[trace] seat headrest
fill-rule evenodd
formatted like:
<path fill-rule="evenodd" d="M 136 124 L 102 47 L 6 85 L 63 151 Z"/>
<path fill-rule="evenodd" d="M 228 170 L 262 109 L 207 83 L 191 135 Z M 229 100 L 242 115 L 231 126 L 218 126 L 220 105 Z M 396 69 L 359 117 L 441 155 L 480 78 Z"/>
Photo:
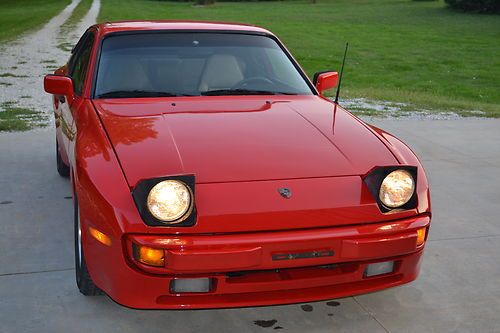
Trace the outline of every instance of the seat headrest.
<path fill-rule="evenodd" d="M 244 76 L 236 58 L 232 55 L 226 54 L 214 54 L 208 59 L 201 77 L 199 89 L 202 93 L 210 90 L 229 89 L 244 78 Z"/>
<path fill-rule="evenodd" d="M 151 87 L 147 73 L 136 57 L 132 56 L 121 56 L 103 64 L 105 66 L 102 70 L 103 76 L 101 80 L 102 84 L 99 88 L 100 92 L 104 93 L 112 91 L 131 90 L 149 90 Z"/>

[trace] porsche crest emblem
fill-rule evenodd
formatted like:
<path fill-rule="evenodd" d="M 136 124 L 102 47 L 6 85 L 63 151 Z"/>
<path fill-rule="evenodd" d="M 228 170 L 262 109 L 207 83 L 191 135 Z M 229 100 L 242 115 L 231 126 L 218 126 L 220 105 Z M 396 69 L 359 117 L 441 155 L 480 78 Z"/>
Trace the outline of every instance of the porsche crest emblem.
<path fill-rule="evenodd" d="M 287 199 L 291 198 L 292 194 L 291 190 L 288 188 L 278 188 L 278 191 L 281 196 Z"/>

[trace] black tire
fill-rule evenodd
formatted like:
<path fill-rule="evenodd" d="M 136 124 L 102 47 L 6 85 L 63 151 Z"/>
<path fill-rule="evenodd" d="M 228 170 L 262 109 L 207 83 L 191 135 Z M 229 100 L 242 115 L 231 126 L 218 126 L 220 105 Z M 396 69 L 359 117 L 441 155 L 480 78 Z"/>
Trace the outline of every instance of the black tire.
<path fill-rule="evenodd" d="M 64 163 L 60 155 L 59 146 L 59 145 L 56 138 L 56 156 L 57 170 L 60 176 L 67 178 L 68 178 L 70 173 L 70 169 L 69 166 Z"/>
<path fill-rule="evenodd" d="M 80 224 L 78 202 L 75 197 L 74 204 L 74 227 L 75 261 L 76 282 L 79 290 L 83 295 L 88 296 L 95 296 L 103 294 L 102 290 L 97 287 L 94 283 L 87 269 L 87 268 L 83 251 L 83 247 L 81 247 L 81 241 Z"/>

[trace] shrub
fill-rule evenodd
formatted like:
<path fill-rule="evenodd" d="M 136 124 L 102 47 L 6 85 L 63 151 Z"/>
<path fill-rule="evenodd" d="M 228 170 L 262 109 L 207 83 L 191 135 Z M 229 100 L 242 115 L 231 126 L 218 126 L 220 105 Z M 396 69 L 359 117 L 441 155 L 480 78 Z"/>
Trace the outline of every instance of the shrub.
<path fill-rule="evenodd" d="M 459 9 L 465 11 L 471 12 L 486 13 L 493 13 L 500 14 L 500 0 L 445 0 L 446 3 L 453 8 Z"/>

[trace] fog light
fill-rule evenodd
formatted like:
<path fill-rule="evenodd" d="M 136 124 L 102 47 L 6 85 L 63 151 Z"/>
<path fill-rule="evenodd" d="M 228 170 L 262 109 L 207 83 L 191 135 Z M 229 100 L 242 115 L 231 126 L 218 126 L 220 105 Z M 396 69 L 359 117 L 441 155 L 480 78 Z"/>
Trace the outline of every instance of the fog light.
<path fill-rule="evenodd" d="M 133 244 L 133 250 L 134 258 L 138 261 L 144 264 L 152 266 L 156 266 L 160 267 L 164 266 L 164 249 L 158 249 L 140 245 Z"/>
<path fill-rule="evenodd" d="M 213 279 L 207 278 L 188 278 L 184 279 L 175 279 L 171 281 L 171 293 L 205 293 L 210 291 L 211 287 L 211 280 Z"/>
<path fill-rule="evenodd" d="M 419 246 L 423 244 L 425 240 L 426 232 L 426 228 L 422 228 L 417 230 L 417 240 L 416 245 Z"/>
<path fill-rule="evenodd" d="M 367 267 L 365 271 L 365 277 L 370 277 L 389 273 L 393 272 L 394 266 L 394 261 L 389 261 L 387 262 L 382 262 L 370 264 Z"/>

